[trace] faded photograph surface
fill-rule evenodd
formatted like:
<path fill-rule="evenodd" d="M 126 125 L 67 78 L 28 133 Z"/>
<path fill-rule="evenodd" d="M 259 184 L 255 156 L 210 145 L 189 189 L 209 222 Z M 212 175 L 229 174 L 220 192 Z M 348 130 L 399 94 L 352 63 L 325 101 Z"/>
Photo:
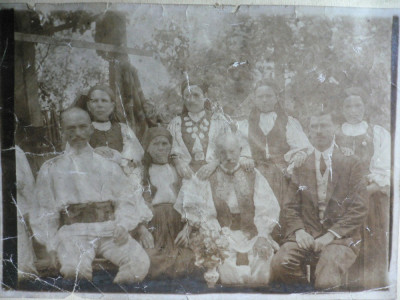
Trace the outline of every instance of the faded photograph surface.
<path fill-rule="evenodd" d="M 15 9 L 15 130 L 18 227 L 18 289 L 38 291 L 77 291 L 131 293 L 210 293 L 233 292 L 286 293 L 386 290 L 393 284 L 389 277 L 391 218 L 390 180 L 391 176 L 390 92 L 392 14 L 357 13 L 358 10 L 262 6 L 225 7 L 174 5 L 49 5 Z"/>

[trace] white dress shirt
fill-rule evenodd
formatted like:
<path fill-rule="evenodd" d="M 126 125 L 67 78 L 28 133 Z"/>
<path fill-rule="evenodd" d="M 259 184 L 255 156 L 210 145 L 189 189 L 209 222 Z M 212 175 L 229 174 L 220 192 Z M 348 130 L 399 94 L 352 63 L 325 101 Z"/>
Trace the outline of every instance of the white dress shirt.
<path fill-rule="evenodd" d="M 324 221 L 324 217 L 328 199 L 326 199 L 327 194 L 327 190 L 329 182 L 329 178 L 332 178 L 332 155 L 335 144 L 333 143 L 329 148 L 322 152 L 316 149 L 315 150 L 315 167 L 317 183 L 318 205 L 319 212 L 319 216 L 321 223 Z M 320 166 L 321 160 L 321 154 L 323 158 L 326 166 L 324 173 L 325 174 L 321 174 L 321 170 Z M 329 229 L 328 231 L 332 233 L 336 238 L 341 238 L 341 236 L 335 232 Z"/>

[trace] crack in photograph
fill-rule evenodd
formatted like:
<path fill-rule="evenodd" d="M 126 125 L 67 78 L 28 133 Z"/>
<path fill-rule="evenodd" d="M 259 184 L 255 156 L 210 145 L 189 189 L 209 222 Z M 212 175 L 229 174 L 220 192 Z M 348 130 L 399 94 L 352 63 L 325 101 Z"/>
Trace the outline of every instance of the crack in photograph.
<path fill-rule="evenodd" d="M 393 199 L 398 186 L 393 179 L 398 41 L 399 29 L 398 10 L 304 6 L 112 4 L 100 3 L 47 4 L 29 6 L 22 4 L 0 4 L 1 41 L 2 185 L 3 236 L 2 293 L 6 295 L 56 297 L 72 293 L 111 295 L 139 294 L 176 295 L 232 295 L 247 294 L 277 296 L 296 293 L 324 298 L 339 292 L 357 299 L 371 293 L 378 299 L 394 299 L 397 279 L 397 240 L 398 208 Z"/>

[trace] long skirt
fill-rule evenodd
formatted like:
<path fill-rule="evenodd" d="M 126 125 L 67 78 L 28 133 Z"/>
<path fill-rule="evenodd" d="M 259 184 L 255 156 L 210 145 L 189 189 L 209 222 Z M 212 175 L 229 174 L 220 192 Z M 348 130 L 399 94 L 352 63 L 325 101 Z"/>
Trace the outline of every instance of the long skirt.
<path fill-rule="evenodd" d="M 364 287 L 370 289 L 388 286 L 389 247 L 389 238 L 390 234 L 389 230 L 390 210 L 390 200 L 388 196 L 383 193 L 378 192 L 371 195 L 369 201 L 369 212 L 363 230 L 363 237 L 364 241 L 363 245 L 364 249 L 363 253 L 364 271 Z"/>
<path fill-rule="evenodd" d="M 158 204 L 153 207 L 153 217 L 149 228 L 153 235 L 155 247 L 152 249 L 147 249 L 147 252 L 150 257 L 151 263 L 149 274 L 150 279 L 162 276 L 170 278 L 175 278 L 183 276 L 190 273 L 194 267 L 194 256 L 192 251 L 187 248 L 177 247 L 175 244 L 175 240 L 180 231 L 182 230 L 185 224 L 181 220 L 181 215 L 173 208 L 173 204 Z"/>
<path fill-rule="evenodd" d="M 289 179 L 284 173 L 280 167 L 271 161 L 256 161 L 256 167 L 267 180 L 275 196 L 278 201 L 281 208 L 281 211 L 279 219 L 279 224 L 277 224 L 273 230 L 272 235 L 273 239 L 280 244 L 282 243 L 284 237 L 285 227 L 285 218 L 283 209 L 285 200 L 286 193 L 289 185 Z"/>

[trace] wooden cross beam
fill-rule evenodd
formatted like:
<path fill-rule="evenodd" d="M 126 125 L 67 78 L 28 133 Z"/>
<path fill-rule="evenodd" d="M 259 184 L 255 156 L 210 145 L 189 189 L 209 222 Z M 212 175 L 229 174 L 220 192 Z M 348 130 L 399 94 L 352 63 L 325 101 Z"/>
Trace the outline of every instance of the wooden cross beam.
<path fill-rule="evenodd" d="M 81 48 L 90 49 L 107 52 L 113 52 L 125 54 L 129 54 L 138 56 L 153 57 L 153 51 L 144 50 L 133 48 L 128 47 L 124 47 L 108 44 L 91 42 L 73 39 L 65 38 L 64 39 L 34 34 L 30 34 L 15 32 L 14 34 L 14 38 L 16 41 L 38 43 L 54 45 L 59 46 L 63 46 Z"/>

